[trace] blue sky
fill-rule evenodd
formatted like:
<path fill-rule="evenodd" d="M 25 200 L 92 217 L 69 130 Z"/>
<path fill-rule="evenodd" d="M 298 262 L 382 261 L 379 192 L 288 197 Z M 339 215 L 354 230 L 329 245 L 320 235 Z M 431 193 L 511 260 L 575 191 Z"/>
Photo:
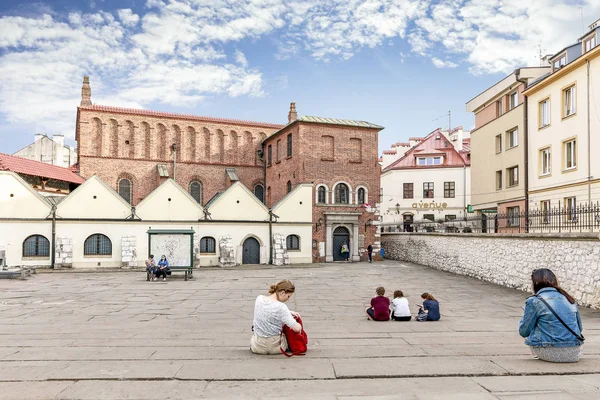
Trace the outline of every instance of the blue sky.
<path fill-rule="evenodd" d="M 452 112 L 452 125 L 472 129 L 474 117 L 465 111 L 464 103 L 518 67 L 539 65 L 537 45 L 549 54 L 576 40 L 591 22 L 600 17 L 600 2 L 589 0 L 445 0 L 98 0 L 90 1 L 58 0 L 43 2 L 23 1 L 0 3 L 0 152 L 12 153 L 30 143 L 34 133 L 64 133 L 69 144 L 74 144 L 74 126 L 83 75 L 90 75 L 93 103 L 278 123 L 286 123 L 290 101 L 296 101 L 298 114 L 364 120 L 382 125 L 386 128 L 379 136 L 379 152 L 413 136 L 422 136 L 439 127 L 447 128 L 447 110 Z"/>

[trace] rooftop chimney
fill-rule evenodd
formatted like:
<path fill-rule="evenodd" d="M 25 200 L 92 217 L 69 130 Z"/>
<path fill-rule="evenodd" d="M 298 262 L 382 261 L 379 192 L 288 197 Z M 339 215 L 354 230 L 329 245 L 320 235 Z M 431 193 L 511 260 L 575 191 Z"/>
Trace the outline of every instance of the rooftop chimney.
<path fill-rule="evenodd" d="M 82 88 L 82 96 L 80 106 L 90 106 L 92 105 L 91 100 L 91 89 L 89 83 L 89 76 L 84 76 Z"/>
<path fill-rule="evenodd" d="M 297 120 L 297 114 L 295 104 L 295 102 L 291 102 L 290 105 L 290 110 L 288 114 L 288 123 L 292 123 L 293 121 Z"/>
<path fill-rule="evenodd" d="M 64 135 L 60 134 L 54 134 L 52 140 L 53 138 L 53 141 L 59 145 L 59 146 L 64 147 Z"/>
<path fill-rule="evenodd" d="M 34 136 L 34 142 L 36 142 L 40 140 L 44 135 L 45 137 L 45 135 L 40 133 L 36 133 Z"/>

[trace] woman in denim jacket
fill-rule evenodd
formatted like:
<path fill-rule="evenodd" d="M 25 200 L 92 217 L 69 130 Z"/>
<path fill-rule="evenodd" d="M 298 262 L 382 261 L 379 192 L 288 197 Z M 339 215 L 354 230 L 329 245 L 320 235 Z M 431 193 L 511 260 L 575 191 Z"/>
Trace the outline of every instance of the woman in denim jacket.
<path fill-rule="evenodd" d="M 559 285 L 554 273 L 548 269 L 538 269 L 533 271 L 532 276 L 533 290 L 536 295 L 527 299 L 523 318 L 520 323 L 519 330 L 520 335 L 526 338 L 525 343 L 529 346 L 536 357 L 545 361 L 554 362 L 578 362 L 580 355 L 580 350 L 583 343 L 581 334 L 582 328 L 581 318 L 575 300 L 565 291 Z M 537 297 L 542 297 L 564 322 L 577 336 L 570 332 L 556 317 L 548 307 Z"/>

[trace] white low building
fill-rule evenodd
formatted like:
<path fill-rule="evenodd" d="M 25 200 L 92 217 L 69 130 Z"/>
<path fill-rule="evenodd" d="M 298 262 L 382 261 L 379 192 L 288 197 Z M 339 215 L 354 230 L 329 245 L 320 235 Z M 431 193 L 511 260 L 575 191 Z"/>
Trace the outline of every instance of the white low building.
<path fill-rule="evenodd" d="M 195 267 L 274 263 L 279 265 L 312 262 L 312 184 L 300 184 L 270 210 L 262 203 L 242 184 L 238 182 L 216 196 L 204 207 L 200 206 L 187 191 L 169 178 L 134 208 L 126 202 L 108 185 L 95 175 L 62 199 L 43 197 L 18 175 L 8 171 L 0 171 L 0 184 L 5 194 L 0 201 L 0 250 L 5 252 L 6 264 L 10 266 L 30 266 L 64 268 L 127 268 L 144 266 L 144 261 L 152 251 L 157 259 L 163 254 L 169 254 L 170 258 L 185 260 Z M 151 241 L 161 235 L 160 240 Z M 274 244 L 271 250 L 271 237 Z"/>

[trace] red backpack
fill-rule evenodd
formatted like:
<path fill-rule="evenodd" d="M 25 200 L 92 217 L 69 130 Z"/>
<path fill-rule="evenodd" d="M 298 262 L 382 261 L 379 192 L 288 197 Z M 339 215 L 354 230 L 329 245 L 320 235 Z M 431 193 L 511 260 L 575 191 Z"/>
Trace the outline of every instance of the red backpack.
<path fill-rule="evenodd" d="M 281 335 L 285 335 L 288 345 L 291 354 L 281 347 L 280 348 L 281 352 L 288 357 L 295 355 L 299 356 L 305 354 L 307 350 L 308 338 L 306 333 L 304 329 L 302 321 L 300 317 L 294 316 L 295 320 L 302 326 L 302 330 L 299 334 L 295 332 L 284 323 Z"/>

